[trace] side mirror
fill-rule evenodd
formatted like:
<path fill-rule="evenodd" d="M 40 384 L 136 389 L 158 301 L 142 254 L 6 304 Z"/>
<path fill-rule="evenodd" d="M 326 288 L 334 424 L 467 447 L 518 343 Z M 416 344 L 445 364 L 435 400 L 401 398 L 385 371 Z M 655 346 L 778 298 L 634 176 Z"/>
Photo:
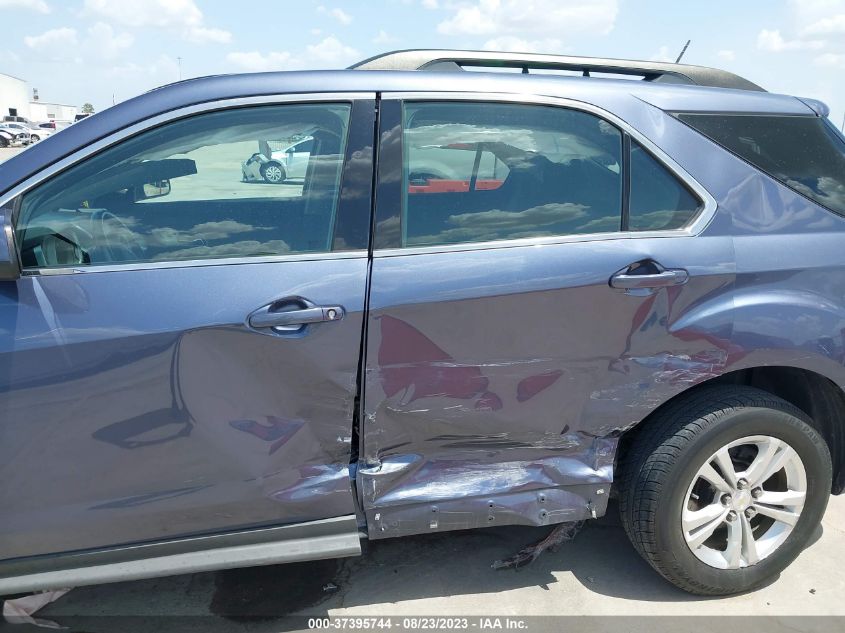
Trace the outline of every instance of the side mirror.
<path fill-rule="evenodd" d="M 17 280 L 20 276 L 20 262 L 16 248 L 12 223 L 12 209 L 9 205 L 8 207 L 0 208 L 0 281 L 7 280 Z"/>
<path fill-rule="evenodd" d="M 169 178 L 158 181 L 144 184 L 135 188 L 135 193 L 134 202 L 162 197 L 170 194 L 171 190 L 171 186 Z"/>

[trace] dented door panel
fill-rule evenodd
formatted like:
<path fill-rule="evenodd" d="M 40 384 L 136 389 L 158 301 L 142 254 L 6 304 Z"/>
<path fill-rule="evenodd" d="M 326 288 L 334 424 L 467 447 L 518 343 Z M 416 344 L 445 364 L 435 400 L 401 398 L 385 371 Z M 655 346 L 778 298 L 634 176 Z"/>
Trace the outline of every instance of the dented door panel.
<path fill-rule="evenodd" d="M 734 272 L 732 245 L 728 238 L 691 237 L 606 240 L 407 255 L 375 256 L 372 272 L 361 463 L 357 479 L 372 538 L 509 523 L 539 525 L 586 518 L 604 513 L 619 435 L 675 393 L 722 372 L 742 355 L 731 343 L 732 323 L 719 314 L 711 319 L 697 307 L 732 291 Z M 651 291 L 625 291 L 609 287 L 609 276 L 632 263 L 649 259 L 690 272 L 687 284 Z"/>
<path fill-rule="evenodd" d="M 16 283 L 13 306 L 4 311 L 3 327 L 13 334 L 0 349 L 2 440 L 0 448 L 4 512 L 0 513 L 0 559 L 93 548 L 266 525 L 278 525 L 352 514 L 355 508 L 348 475 L 367 259 L 364 252 L 340 259 L 161 269 L 21 278 Z M 278 335 L 249 329 L 244 319 L 252 310 L 278 297 L 301 295 L 319 304 L 342 304 L 347 312 L 339 322 L 312 324 L 303 333 Z"/>

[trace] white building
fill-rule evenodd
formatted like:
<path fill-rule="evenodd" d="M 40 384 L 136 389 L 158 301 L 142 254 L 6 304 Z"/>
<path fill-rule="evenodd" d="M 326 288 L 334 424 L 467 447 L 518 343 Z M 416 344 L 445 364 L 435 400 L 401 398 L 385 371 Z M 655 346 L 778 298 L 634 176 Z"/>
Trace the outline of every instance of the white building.
<path fill-rule="evenodd" d="M 0 120 L 6 116 L 15 116 L 24 117 L 36 123 L 54 120 L 63 121 L 73 121 L 77 112 L 77 107 L 73 105 L 54 103 L 39 100 L 36 94 L 32 97 L 27 81 L 8 75 L 0 73 Z"/>
<path fill-rule="evenodd" d="M 30 118 L 30 95 L 28 85 L 24 80 L 8 75 L 0 73 L 0 120 L 6 115 L 21 116 Z"/>
<path fill-rule="evenodd" d="M 77 107 L 73 105 L 51 103 L 40 101 L 29 101 L 29 117 L 32 121 L 39 122 L 45 122 L 54 120 L 63 121 L 73 121 L 77 112 Z"/>

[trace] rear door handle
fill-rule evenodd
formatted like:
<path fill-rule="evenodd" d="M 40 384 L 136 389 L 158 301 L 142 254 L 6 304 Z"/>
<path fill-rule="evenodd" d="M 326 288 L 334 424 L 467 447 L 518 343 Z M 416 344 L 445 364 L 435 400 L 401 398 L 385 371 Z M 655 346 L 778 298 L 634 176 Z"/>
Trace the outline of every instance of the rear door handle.
<path fill-rule="evenodd" d="M 628 274 L 626 269 L 613 275 L 610 279 L 610 283 L 611 287 L 619 289 L 643 289 L 660 288 L 681 285 L 687 282 L 689 278 L 688 272 L 683 269 L 667 269 L 656 273 L 636 274 Z"/>
<path fill-rule="evenodd" d="M 295 327 L 314 323 L 338 321 L 344 317 L 344 310 L 342 306 L 315 306 L 275 312 L 270 311 L 271 306 L 267 306 L 251 314 L 248 320 L 250 326 L 254 328 Z"/>

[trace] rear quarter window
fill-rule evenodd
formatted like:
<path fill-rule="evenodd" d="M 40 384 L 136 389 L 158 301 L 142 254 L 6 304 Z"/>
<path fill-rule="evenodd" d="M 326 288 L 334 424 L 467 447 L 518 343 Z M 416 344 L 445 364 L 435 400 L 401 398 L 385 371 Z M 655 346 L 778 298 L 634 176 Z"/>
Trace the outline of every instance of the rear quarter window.
<path fill-rule="evenodd" d="M 800 194 L 841 215 L 845 215 L 845 142 L 826 119 L 812 116 L 696 114 L 682 113 L 677 115 L 680 120 Z"/>

